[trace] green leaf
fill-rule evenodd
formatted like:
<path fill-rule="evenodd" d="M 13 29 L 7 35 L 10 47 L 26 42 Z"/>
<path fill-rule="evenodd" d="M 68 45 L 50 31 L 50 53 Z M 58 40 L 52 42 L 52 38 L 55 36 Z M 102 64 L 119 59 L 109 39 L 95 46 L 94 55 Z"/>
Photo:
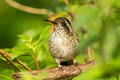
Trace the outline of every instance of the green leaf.
<path fill-rule="evenodd" d="M 16 58 L 22 55 L 26 55 L 24 54 L 28 55 L 32 54 L 31 51 L 32 53 L 31 49 L 30 49 L 23 44 L 24 45 L 19 45 L 13 48 L 12 48 L 10 53 L 12 57 L 12 59 Z"/>
<path fill-rule="evenodd" d="M 9 63 L 5 61 L 0 59 L 0 80 L 13 80 L 11 76 L 14 72 L 14 68 L 10 65 L 12 64 L 7 64 Z"/>
<path fill-rule="evenodd" d="M 14 72 L 15 71 L 11 70 L 6 69 L 0 73 L 0 80 L 13 80 L 13 78 L 11 77 Z"/>
<path fill-rule="evenodd" d="M 46 26 L 41 33 L 39 40 L 38 38 L 38 43 L 42 42 L 43 40 L 47 40 L 48 39 L 50 34 L 49 35 L 50 26 Z"/>
<path fill-rule="evenodd" d="M 13 67 L 5 61 L 0 59 L 0 66 L 1 64 L 0 68 L 0 72 L 2 72 L 6 69 L 7 69 L 11 70 L 9 69 L 13 70 Z"/>

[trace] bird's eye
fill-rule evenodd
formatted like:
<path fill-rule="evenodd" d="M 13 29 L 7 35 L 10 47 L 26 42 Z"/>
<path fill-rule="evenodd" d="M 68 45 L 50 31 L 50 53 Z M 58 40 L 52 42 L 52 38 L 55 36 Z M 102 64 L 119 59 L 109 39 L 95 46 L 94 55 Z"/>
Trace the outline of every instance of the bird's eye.
<path fill-rule="evenodd" d="M 61 23 L 62 26 L 66 26 L 66 23 L 64 22 Z"/>

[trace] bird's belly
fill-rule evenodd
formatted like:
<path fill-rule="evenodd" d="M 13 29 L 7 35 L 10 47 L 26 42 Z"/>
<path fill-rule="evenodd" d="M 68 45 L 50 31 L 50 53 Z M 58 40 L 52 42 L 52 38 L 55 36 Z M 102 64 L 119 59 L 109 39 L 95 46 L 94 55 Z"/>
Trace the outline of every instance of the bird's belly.
<path fill-rule="evenodd" d="M 76 56 L 75 51 L 74 43 L 72 44 L 70 44 L 70 41 L 66 38 L 65 38 L 61 37 L 63 38 L 57 37 L 53 39 L 51 39 L 51 45 L 49 45 L 50 47 L 50 51 L 53 56 L 61 61 L 64 61 L 71 60 Z"/>

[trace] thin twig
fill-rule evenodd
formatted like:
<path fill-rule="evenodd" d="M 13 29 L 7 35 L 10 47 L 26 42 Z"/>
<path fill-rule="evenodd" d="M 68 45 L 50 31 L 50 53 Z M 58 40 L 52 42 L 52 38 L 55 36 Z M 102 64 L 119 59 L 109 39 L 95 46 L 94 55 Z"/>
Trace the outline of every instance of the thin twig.
<path fill-rule="evenodd" d="M 18 59 L 16 59 L 14 60 L 26 69 L 26 70 L 31 71 L 32 71 L 31 68 L 28 67 L 28 66 Z"/>
<path fill-rule="evenodd" d="M 73 22 L 73 21 L 75 17 L 75 15 L 71 12 L 69 11 L 68 13 L 70 17 L 72 22 Z"/>
<path fill-rule="evenodd" d="M 87 49 L 89 60 L 92 61 L 93 59 L 93 52 L 91 46 L 89 45 Z M 86 39 L 88 35 L 87 34 L 88 30 L 84 27 L 83 26 L 82 30 L 81 30 L 84 37 Z"/>
<path fill-rule="evenodd" d="M 68 6 L 69 5 L 69 1 L 68 0 L 64 0 L 65 4 Z"/>
<path fill-rule="evenodd" d="M 88 31 L 84 28 L 82 28 L 81 31 L 85 39 L 87 38 L 87 33 Z M 87 58 L 85 54 L 85 51 L 83 49 L 82 53 L 84 61 L 84 63 L 87 63 Z"/>
<path fill-rule="evenodd" d="M 40 14 L 48 14 L 48 11 L 45 9 L 32 8 L 32 7 L 25 6 L 16 2 L 17 1 L 11 0 L 5 0 L 7 4 L 8 4 L 13 7 L 22 11 L 29 12 L 27 13 Z"/>
<path fill-rule="evenodd" d="M 88 48 L 88 52 L 89 60 L 92 61 L 93 59 L 93 50 L 91 46 L 89 44 Z"/>
<path fill-rule="evenodd" d="M 30 71 L 32 70 L 28 67 L 28 66 L 18 59 L 16 59 L 14 60 L 27 70 Z M 8 56 L 7 57 L 11 59 L 11 55 L 8 53 L 0 49 L 1 54 Z"/>
<path fill-rule="evenodd" d="M 89 5 L 95 5 L 95 1 L 92 0 L 88 2 L 84 2 L 79 5 L 91 4 Z"/>
<path fill-rule="evenodd" d="M 87 63 L 87 58 L 85 54 L 85 51 L 83 49 L 82 54 L 84 62 L 85 63 Z"/>
<path fill-rule="evenodd" d="M 18 66 L 11 61 L 9 57 L 7 57 L 7 55 L 3 52 L 5 51 L 0 50 L 0 54 L 13 66 L 16 70 L 21 71 L 22 71 Z"/>

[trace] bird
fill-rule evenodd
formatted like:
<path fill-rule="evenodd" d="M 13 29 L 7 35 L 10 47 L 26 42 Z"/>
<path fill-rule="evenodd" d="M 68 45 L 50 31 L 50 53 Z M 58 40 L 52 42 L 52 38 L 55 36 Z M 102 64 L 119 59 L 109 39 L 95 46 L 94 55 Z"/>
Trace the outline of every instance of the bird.
<path fill-rule="evenodd" d="M 73 64 L 77 64 L 77 60 L 76 62 L 75 58 L 77 55 L 76 51 L 76 47 L 79 42 L 79 38 L 77 33 L 73 27 L 71 23 L 67 18 L 63 17 L 59 17 L 54 20 L 55 21 L 49 20 L 44 20 L 47 21 L 53 24 L 54 28 L 52 33 L 51 34 L 48 42 L 49 50 L 51 54 L 55 59 L 58 64 L 58 67 L 62 67 L 61 63 L 64 62 L 68 61 L 72 61 Z"/>

